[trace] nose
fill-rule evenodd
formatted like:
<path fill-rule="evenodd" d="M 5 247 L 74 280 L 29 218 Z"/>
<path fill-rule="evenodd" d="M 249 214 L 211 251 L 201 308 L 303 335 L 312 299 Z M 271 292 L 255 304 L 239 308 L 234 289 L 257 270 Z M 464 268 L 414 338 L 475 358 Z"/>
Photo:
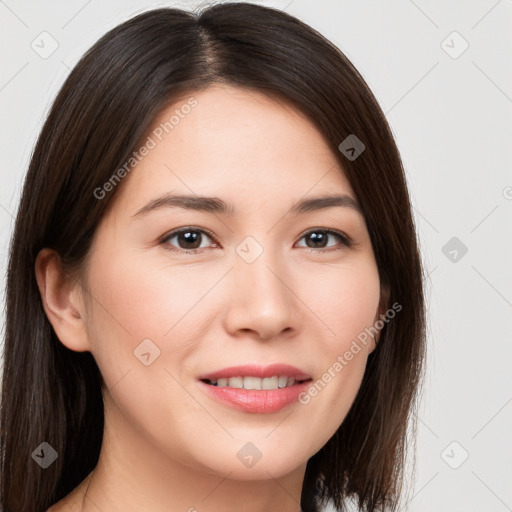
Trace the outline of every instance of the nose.
<path fill-rule="evenodd" d="M 237 256 L 235 260 L 234 268 L 230 273 L 231 283 L 227 308 L 224 318 L 226 330 L 234 336 L 252 336 L 256 338 L 267 340 L 281 336 L 290 336 L 298 330 L 301 316 L 299 311 L 300 301 L 293 291 L 292 274 L 285 265 L 264 252 L 254 262 L 248 263 Z"/>

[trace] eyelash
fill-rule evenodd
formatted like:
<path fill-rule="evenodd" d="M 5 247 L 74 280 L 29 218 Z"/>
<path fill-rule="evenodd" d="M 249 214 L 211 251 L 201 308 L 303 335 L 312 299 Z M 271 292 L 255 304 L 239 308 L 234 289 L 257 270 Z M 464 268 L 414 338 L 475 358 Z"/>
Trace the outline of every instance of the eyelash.
<path fill-rule="evenodd" d="M 176 252 L 188 254 L 196 254 L 207 248 L 182 249 L 173 246 L 168 243 L 171 239 L 184 232 L 197 232 L 205 234 L 209 237 L 217 244 L 216 240 L 212 232 L 203 228 L 196 228 L 190 225 L 189 227 L 181 228 L 174 230 L 163 237 L 159 243 L 167 246 L 168 250 L 176 251 Z M 325 248 L 317 248 L 319 249 L 305 247 L 305 249 L 309 249 L 311 253 L 318 252 L 324 253 L 353 247 L 354 243 L 349 237 L 342 233 L 332 229 L 313 228 L 304 233 L 301 237 L 300 240 L 312 233 L 320 232 L 335 236 L 340 240 L 341 246 Z"/>

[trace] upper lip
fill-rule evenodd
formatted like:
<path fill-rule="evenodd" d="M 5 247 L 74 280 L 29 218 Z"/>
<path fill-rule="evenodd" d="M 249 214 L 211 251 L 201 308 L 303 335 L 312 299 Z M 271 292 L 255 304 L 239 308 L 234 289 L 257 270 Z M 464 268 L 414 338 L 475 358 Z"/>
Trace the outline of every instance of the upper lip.
<path fill-rule="evenodd" d="M 228 367 L 223 369 L 199 376 L 199 380 L 212 380 L 222 378 L 228 378 L 242 376 L 252 376 L 262 378 L 277 376 L 282 376 L 293 377 L 297 381 L 310 380 L 311 376 L 296 367 L 286 364 L 277 363 L 265 366 L 253 365 L 244 365 Z"/>

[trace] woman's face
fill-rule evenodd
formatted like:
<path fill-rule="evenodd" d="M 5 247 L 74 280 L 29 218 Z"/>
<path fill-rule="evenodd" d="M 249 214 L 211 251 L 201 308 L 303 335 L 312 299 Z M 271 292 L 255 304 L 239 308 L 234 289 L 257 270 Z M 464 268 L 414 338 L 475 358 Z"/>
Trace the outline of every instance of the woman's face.
<path fill-rule="evenodd" d="M 380 290 L 378 272 L 364 218 L 356 209 L 355 196 L 329 147 L 312 123 L 293 109 L 241 88 L 215 86 L 184 98 L 161 113 L 142 142 L 147 148 L 139 152 L 140 162 L 120 181 L 118 193 L 96 232 L 86 268 L 87 286 L 91 301 L 84 318 L 89 347 L 104 377 L 106 422 L 110 441 L 120 447 L 134 446 L 133 462 L 145 452 L 162 462 L 243 480 L 279 477 L 306 463 L 329 439 L 344 420 L 360 386 L 368 355 L 374 347 L 372 338 L 348 359 L 354 339 L 377 320 Z M 307 203 L 322 196 L 343 196 L 339 203 Z M 280 389 L 294 377 L 312 381 Z M 220 374 L 221 370 L 248 365 L 254 366 Z M 224 378 L 215 386 L 201 380 Z"/>

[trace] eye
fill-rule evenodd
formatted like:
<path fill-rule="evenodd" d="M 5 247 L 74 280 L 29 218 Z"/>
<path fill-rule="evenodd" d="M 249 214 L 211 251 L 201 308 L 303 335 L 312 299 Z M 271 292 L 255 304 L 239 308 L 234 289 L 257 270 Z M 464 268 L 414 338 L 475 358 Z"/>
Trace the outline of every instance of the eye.
<path fill-rule="evenodd" d="M 181 252 L 193 254 L 199 252 L 209 245 L 202 245 L 205 238 L 212 240 L 214 235 L 203 229 L 191 227 L 185 227 L 173 231 L 165 236 L 161 241 L 161 243 L 166 245 L 169 249 Z M 177 247 L 171 242 L 174 238 L 179 247 Z M 215 242 L 213 246 L 219 246 Z"/>
<path fill-rule="evenodd" d="M 335 250 L 339 250 L 343 248 L 350 248 L 353 244 L 350 238 L 342 233 L 331 229 L 321 229 L 315 228 L 304 234 L 301 239 L 306 239 L 306 247 L 312 249 L 318 249 L 323 252 Z M 341 246 L 332 246 L 327 245 L 330 237 L 333 238 L 337 238 L 340 243 L 341 241 Z"/>
<path fill-rule="evenodd" d="M 187 254 L 195 254 L 208 247 L 221 247 L 218 243 L 214 242 L 213 245 L 207 243 L 208 239 L 211 241 L 215 240 L 212 233 L 202 228 L 190 227 L 185 227 L 174 230 L 162 238 L 160 243 L 165 245 L 167 249 Z M 304 234 L 301 238 L 306 240 L 306 248 L 312 249 L 312 252 L 325 252 L 353 247 L 353 243 L 349 237 L 340 232 L 330 229 L 323 229 L 315 228 Z M 335 238 L 340 242 L 338 245 L 334 244 L 329 245 L 329 239 Z"/>

